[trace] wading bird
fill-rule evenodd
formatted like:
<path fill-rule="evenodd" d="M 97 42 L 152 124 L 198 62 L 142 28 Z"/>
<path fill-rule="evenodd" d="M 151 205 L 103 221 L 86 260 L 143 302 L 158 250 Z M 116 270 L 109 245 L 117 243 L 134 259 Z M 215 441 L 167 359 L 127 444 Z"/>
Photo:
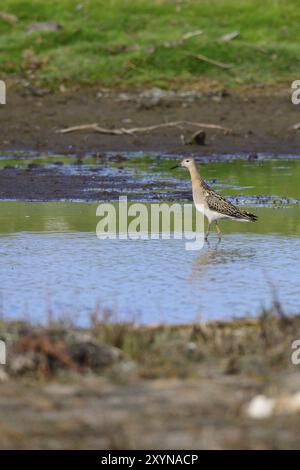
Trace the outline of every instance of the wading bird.
<path fill-rule="evenodd" d="M 215 223 L 218 236 L 221 240 L 221 231 L 218 224 L 218 219 L 229 219 L 239 221 L 251 221 L 253 222 L 257 220 L 257 216 L 242 209 L 232 204 L 223 197 L 217 193 L 204 181 L 199 172 L 195 160 L 192 158 L 186 158 L 181 161 L 180 165 L 176 165 L 170 169 L 172 169 L 184 167 L 188 169 L 190 173 L 192 184 L 193 200 L 197 210 L 207 217 L 208 221 L 208 229 L 205 235 L 205 239 L 207 241 L 210 230 L 211 224 Z"/>

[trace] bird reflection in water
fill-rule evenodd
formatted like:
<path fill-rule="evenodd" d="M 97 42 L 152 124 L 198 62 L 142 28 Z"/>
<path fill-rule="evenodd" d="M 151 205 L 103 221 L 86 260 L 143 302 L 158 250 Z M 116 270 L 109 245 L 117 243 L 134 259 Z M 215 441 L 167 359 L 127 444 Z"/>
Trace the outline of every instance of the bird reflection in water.
<path fill-rule="evenodd" d="M 220 283 L 218 266 L 228 264 L 244 261 L 248 261 L 251 258 L 255 257 L 255 249 L 250 247 L 246 251 L 240 246 L 234 248 L 223 245 L 221 240 L 218 239 L 214 241 L 207 241 L 205 247 L 201 250 L 199 254 L 195 259 L 192 266 L 192 270 L 187 279 L 188 282 L 194 282 L 204 278 L 209 272 L 209 276 L 208 281 L 213 282 L 215 277 L 218 276 L 218 285 Z M 222 276 L 225 285 L 226 281 L 224 274 L 224 271 L 222 269 Z M 212 268 L 215 264 L 216 269 Z M 208 271 L 211 266 L 212 269 Z"/>

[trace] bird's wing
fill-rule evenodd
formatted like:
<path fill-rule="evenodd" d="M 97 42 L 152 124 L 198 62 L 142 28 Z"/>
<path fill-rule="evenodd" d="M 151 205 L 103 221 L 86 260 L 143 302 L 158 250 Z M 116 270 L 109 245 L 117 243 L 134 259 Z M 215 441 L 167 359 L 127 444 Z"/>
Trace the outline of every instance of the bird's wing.
<path fill-rule="evenodd" d="M 245 211 L 234 205 L 228 201 L 223 197 L 214 191 L 206 184 L 206 188 L 207 194 L 206 201 L 208 206 L 210 210 L 225 214 L 230 217 L 237 218 L 248 218 L 249 214 Z"/>
<path fill-rule="evenodd" d="M 230 217 L 237 218 L 241 218 L 250 220 L 254 221 L 258 218 L 254 215 L 236 206 L 228 201 L 222 196 L 214 191 L 203 179 L 202 184 L 206 192 L 206 201 L 208 206 L 210 210 L 225 214 Z"/>
<path fill-rule="evenodd" d="M 207 197 L 206 200 L 208 206 L 210 210 L 225 214 L 231 217 L 240 217 L 244 215 L 242 211 L 237 207 L 232 204 L 224 198 L 218 194 L 213 192 L 209 192 Z"/>

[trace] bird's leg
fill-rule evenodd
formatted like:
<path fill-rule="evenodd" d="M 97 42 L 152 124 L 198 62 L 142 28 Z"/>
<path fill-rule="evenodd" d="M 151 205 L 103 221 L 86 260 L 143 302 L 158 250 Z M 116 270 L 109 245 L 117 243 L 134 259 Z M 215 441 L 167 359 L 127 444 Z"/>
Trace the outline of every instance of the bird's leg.
<path fill-rule="evenodd" d="M 216 229 L 219 240 L 221 240 L 222 236 L 222 233 L 218 224 L 217 220 L 215 221 Z"/>
<path fill-rule="evenodd" d="M 208 241 L 208 237 L 210 230 L 211 223 L 208 223 L 208 228 L 206 233 L 205 234 L 205 241 Z"/>

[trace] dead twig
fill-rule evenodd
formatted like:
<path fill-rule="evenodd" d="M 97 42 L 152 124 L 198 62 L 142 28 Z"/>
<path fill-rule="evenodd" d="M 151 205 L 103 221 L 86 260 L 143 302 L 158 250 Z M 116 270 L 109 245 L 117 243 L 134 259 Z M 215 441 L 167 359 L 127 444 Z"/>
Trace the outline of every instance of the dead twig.
<path fill-rule="evenodd" d="M 132 135 L 132 131 L 130 129 L 120 128 L 121 129 L 105 128 L 101 127 L 96 123 L 92 123 L 94 124 L 85 124 L 62 129 L 55 131 L 58 133 L 67 133 L 79 131 L 89 130 L 93 130 L 100 133 L 104 134 L 119 135 L 127 134 Z"/>
<path fill-rule="evenodd" d="M 227 64 L 219 61 L 217 61 L 206 56 L 201 54 L 193 54 L 188 52 L 184 52 L 184 54 L 193 58 L 197 60 L 206 62 L 211 64 L 220 68 L 227 69 L 232 68 L 232 66 L 231 64 Z"/>
<path fill-rule="evenodd" d="M 182 45 L 187 41 L 192 38 L 196 37 L 203 34 L 203 31 L 199 30 L 195 30 L 197 31 L 193 31 L 185 33 L 182 37 L 176 40 L 168 41 L 162 42 L 164 43 L 159 43 L 151 47 L 144 49 L 144 51 L 148 54 L 152 54 L 156 52 L 158 48 L 167 48 L 165 49 L 175 48 Z"/>
<path fill-rule="evenodd" d="M 181 120 L 182 121 L 175 121 L 152 125 L 150 126 L 130 128 L 105 128 L 101 127 L 96 123 L 89 124 L 85 124 L 69 127 L 57 130 L 56 133 L 60 133 L 63 134 L 80 131 L 94 131 L 102 134 L 119 135 L 129 135 L 133 136 L 137 133 L 145 133 L 157 130 L 157 129 L 169 127 L 179 127 L 185 125 L 220 130 L 226 133 L 230 133 L 233 131 L 231 129 L 215 124 L 211 124 Z"/>

